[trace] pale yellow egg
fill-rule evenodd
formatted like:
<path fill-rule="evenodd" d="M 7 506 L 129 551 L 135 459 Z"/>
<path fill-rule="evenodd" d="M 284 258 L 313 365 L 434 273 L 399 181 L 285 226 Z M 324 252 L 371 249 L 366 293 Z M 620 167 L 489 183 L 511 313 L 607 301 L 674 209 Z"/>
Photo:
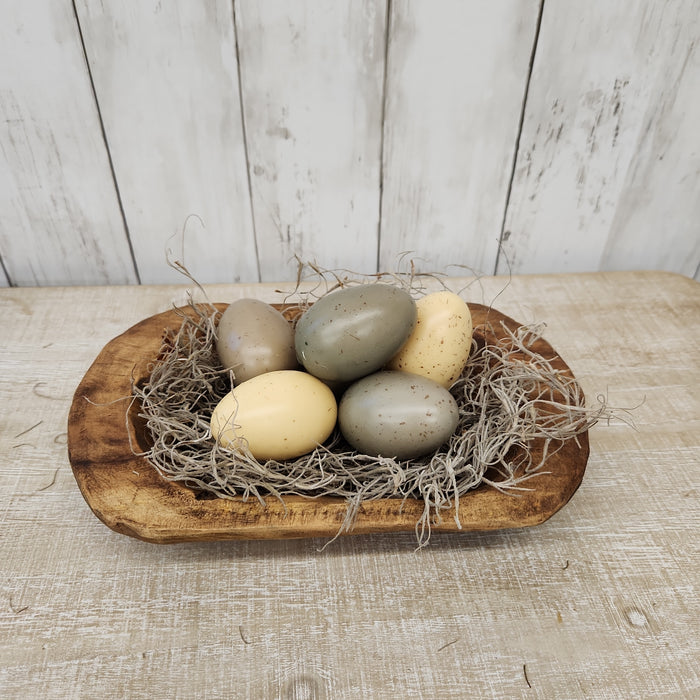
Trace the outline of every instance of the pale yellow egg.
<path fill-rule="evenodd" d="M 337 416 L 337 403 L 331 390 L 320 380 L 305 372 L 293 370 L 279 370 L 258 375 L 238 385 L 222 399 L 213 411 L 210 424 L 213 437 L 225 448 L 240 449 L 245 445 L 257 460 L 281 460 L 294 458 L 310 452 L 329 437 L 335 425 Z"/>

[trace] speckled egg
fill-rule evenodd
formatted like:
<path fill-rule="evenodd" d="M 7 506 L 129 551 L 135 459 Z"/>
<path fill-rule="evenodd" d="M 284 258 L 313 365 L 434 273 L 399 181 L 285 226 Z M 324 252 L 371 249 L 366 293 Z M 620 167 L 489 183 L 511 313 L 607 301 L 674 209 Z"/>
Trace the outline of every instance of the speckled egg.
<path fill-rule="evenodd" d="M 468 306 L 460 296 L 450 291 L 440 291 L 423 296 L 416 302 L 417 312 L 417 321 L 415 327 L 407 341 L 387 365 L 387 369 L 415 373 L 429 378 L 448 388 L 458 379 L 467 363 L 471 349 L 472 337 L 472 318 Z"/>
<path fill-rule="evenodd" d="M 337 415 L 337 403 L 331 390 L 321 381 L 305 372 L 293 370 L 283 370 L 260 374 L 235 387 L 221 400 L 212 413 L 210 424 L 212 435 L 224 448 L 239 449 L 245 445 L 257 460 L 282 460 L 298 457 L 309 452 L 327 439 L 335 427 Z"/>
<path fill-rule="evenodd" d="M 235 301 L 226 308 L 220 320 L 217 328 L 216 349 L 224 367 L 233 371 L 235 385 L 239 384 L 265 372 L 298 368 L 294 346 L 294 332 L 292 326 L 276 308 L 260 300 L 248 298 Z"/>
<path fill-rule="evenodd" d="M 400 460 L 411 459 L 433 452 L 449 439 L 458 424 L 458 406 L 453 396 L 442 386 L 428 378 L 397 371 L 380 371 L 357 381 L 349 387 L 341 399 L 338 416 L 341 432 L 350 445 L 361 453 L 376 456 L 395 457 Z"/>
<path fill-rule="evenodd" d="M 341 381 L 351 381 L 369 374 L 381 368 L 406 341 L 414 327 L 416 318 L 416 304 L 407 292 L 395 286 L 376 283 L 342 289 L 326 295 L 313 304 L 298 320 L 295 336 L 295 347 L 298 360 L 311 374 L 324 380 Z"/>

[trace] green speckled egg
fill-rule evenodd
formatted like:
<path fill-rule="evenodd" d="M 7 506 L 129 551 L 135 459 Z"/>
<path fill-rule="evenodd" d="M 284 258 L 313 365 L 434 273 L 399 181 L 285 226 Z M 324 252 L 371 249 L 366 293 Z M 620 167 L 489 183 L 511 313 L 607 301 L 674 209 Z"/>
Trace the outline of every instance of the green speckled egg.
<path fill-rule="evenodd" d="M 381 371 L 359 380 L 350 386 L 341 399 L 338 415 L 339 426 L 346 440 L 358 451 L 364 454 L 396 458 L 402 460 L 415 458 L 433 452 L 446 442 L 458 425 L 458 405 L 449 391 L 436 382 L 425 377 L 398 371 Z"/>
<path fill-rule="evenodd" d="M 295 346 L 297 358 L 307 371 L 322 380 L 341 381 L 351 381 L 369 374 L 379 369 L 395 354 L 408 338 L 416 322 L 416 304 L 409 294 L 398 287 L 377 283 L 342 289 L 331 293 L 314 303 L 298 320 L 295 335 Z"/>

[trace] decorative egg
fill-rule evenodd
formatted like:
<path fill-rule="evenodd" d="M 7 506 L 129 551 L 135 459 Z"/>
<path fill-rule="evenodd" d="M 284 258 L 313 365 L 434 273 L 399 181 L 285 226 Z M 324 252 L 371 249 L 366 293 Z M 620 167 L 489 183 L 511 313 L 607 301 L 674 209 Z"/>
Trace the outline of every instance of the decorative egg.
<path fill-rule="evenodd" d="M 340 430 L 349 444 L 361 453 L 375 456 L 394 457 L 401 460 L 416 458 L 434 451 L 447 441 L 457 427 L 459 415 L 456 401 L 447 389 L 428 378 L 403 372 L 381 371 L 359 380 L 350 386 L 341 399 L 338 412 Z"/>
<path fill-rule="evenodd" d="M 255 299 L 240 299 L 229 305 L 222 315 L 217 328 L 216 348 L 224 368 L 233 370 L 235 386 L 265 372 L 298 368 L 294 346 L 294 332 L 291 325 L 278 310 L 263 301 Z"/>
<path fill-rule="evenodd" d="M 282 460 L 298 457 L 311 451 L 329 437 L 335 426 L 337 415 L 337 403 L 331 390 L 321 381 L 305 372 L 293 370 L 281 370 L 258 375 L 234 387 L 219 403 L 213 411 L 210 424 L 212 435 L 224 448 L 239 449 L 246 447 L 257 460 Z"/>
<path fill-rule="evenodd" d="M 406 342 L 386 366 L 387 369 L 404 371 L 427 377 L 448 388 L 458 379 L 465 367 L 470 354 L 472 341 L 472 318 L 467 304 L 455 293 L 448 291 L 440 291 L 423 296 L 416 302 L 417 312 L 417 321 L 414 329 Z"/>
<path fill-rule="evenodd" d="M 324 380 L 341 381 L 350 381 L 369 374 L 381 368 L 406 341 L 414 327 L 416 318 L 416 304 L 407 292 L 395 286 L 376 283 L 338 290 L 321 298 L 302 314 L 297 323 L 295 337 L 296 354 L 299 361 L 311 374 Z"/>

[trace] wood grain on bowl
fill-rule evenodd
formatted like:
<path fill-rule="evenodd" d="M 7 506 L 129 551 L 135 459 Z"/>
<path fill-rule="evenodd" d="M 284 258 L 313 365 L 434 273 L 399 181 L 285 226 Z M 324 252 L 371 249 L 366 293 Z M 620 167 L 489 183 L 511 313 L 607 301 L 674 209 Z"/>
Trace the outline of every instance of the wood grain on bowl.
<path fill-rule="evenodd" d="M 283 503 L 271 496 L 264 506 L 256 500 L 208 498 L 181 484 L 165 480 L 140 452 L 147 450 L 149 440 L 135 404 L 130 402 L 132 382 L 147 382 L 150 364 L 158 355 L 165 330 L 178 328 L 185 308 L 160 313 L 138 323 L 108 343 L 99 354 L 75 391 L 68 419 L 68 447 L 71 466 L 82 495 L 94 514 L 114 531 L 155 543 L 236 539 L 268 539 L 335 536 L 344 520 L 346 508 L 345 500 L 333 497 L 308 498 L 299 496 L 286 496 Z M 460 499 L 457 525 L 454 509 L 446 510 L 432 531 L 477 531 L 528 527 L 544 523 L 570 500 L 583 479 L 589 452 L 587 432 L 565 442 L 557 451 L 549 455 L 544 469 L 528 482 L 529 490 L 508 494 L 483 484 Z M 421 500 L 382 499 L 363 503 L 350 534 L 413 531 L 425 507 Z M 521 325 L 492 308 L 477 304 L 469 304 L 474 324 L 474 335 L 478 342 L 495 342 L 505 334 L 504 327 L 514 330 Z M 531 350 L 547 358 L 555 368 L 572 374 L 562 359 L 543 338 L 536 339 Z M 535 460 L 542 454 L 543 440 L 532 440 L 530 448 Z M 293 307 L 278 304 L 279 309 L 294 314 Z M 227 304 L 216 304 L 221 311 Z"/>

